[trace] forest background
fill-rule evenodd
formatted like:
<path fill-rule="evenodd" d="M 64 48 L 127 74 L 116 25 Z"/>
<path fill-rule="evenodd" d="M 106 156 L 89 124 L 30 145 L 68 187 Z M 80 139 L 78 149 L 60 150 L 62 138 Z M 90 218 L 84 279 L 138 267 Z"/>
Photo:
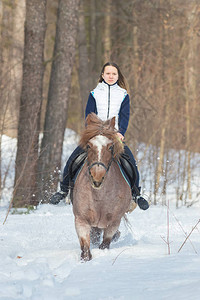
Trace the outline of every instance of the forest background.
<path fill-rule="evenodd" d="M 194 186 L 194 178 L 200 164 L 194 155 L 200 152 L 200 39 L 200 0 L 106 0 L 1 0 L 0 5 L 0 150 L 2 146 L 2 136 L 6 135 L 18 139 L 12 205 L 16 207 L 36 205 L 41 201 L 47 201 L 50 194 L 56 189 L 60 174 L 62 150 L 65 128 L 70 128 L 80 133 L 84 126 L 84 111 L 89 93 L 96 85 L 102 65 L 108 61 L 116 62 L 120 67 L 128 82 L 131 102 L 131 115 L 126 140 L 138 161 L 142 176 L 142 185 L 145 189 L 145 179 L 150 176 L 150 196 L 154 205 L 159 202 L 166 203 L 166 195 L 171 182 L 176 181 L 176 199 L 177 207 L 181 205 L 191 205 L 200 198 L 199 186 Z M 6 171 L 2 169 L 0 151 L 0 193 L 3 189 L 9 164 Z M 143 164 L 148 173 L 143 173 Z"/>

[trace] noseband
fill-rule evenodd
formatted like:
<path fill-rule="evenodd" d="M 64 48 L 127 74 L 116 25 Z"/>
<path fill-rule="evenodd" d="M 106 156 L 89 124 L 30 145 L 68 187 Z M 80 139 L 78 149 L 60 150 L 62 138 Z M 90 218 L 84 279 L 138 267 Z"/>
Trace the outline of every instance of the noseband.
<path fill-rule="evenodd" d="M 91 169 L 91 168 L 96 165 L 99 166 L 103 166 L 105 168 L 106 172 L 107 173 L 110 167 L 112 160 L 113 159 L 111 159 L 107 167 L 104 163 L 100 162 L 97 161 L 93 163 L 92 163 L 90 166 L 88 162 L 88 166 L 89 174 Z"/>

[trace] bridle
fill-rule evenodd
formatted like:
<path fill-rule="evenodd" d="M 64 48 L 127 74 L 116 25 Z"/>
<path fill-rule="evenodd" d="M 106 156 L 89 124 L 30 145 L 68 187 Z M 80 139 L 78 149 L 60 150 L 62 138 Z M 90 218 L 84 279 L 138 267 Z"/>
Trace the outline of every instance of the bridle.
<path fill-rule="evenodd" d="M 107 167 L 104 163 L 97 161 L 95 162 L 90 165 L 88 159 L 87 160 L 88 169 L 90 176 L 92 176 L 91 172 L 91 168 L 96 165 L 99 166 L 105 167 L 104 168 L 106 171 L 107 174 L 109 170 L 111 165 L 114 160 L 114 147 L 112 144 L 111 154 L 111 158 L 108 164 L 108 165 Z M 88 156 L 88 149 L 87 151 L 87 158 Z"/>

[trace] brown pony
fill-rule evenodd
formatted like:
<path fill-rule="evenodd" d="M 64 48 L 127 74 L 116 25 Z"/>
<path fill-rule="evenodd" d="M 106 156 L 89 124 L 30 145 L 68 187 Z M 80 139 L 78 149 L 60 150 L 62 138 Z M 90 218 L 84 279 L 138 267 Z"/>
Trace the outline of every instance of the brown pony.
<path fill-rule="evenodd" d="M 117 162 L 120 155 L 123 151 L 123 143 L 118 139 L 115 128 L 115 118 L 104 122 L 97 117 L 93 112 L 86 118 L 86 128 L 81 137 L 80 144 L 87 152 L 87 158 L 75 182 L 73 193 L 73 210 L 75 217 L 75 225 L 82 252 L 81 259 L 87 261 L 92 258 L 90 250 L 90 238 L 95 239 L 95 234 L 100 234 L 103 230 L 103 240 L 99 247 L 101 249 L 109 248 L 111 242 L 118 229 L 122 218 L 128 210 L 131 202 L 131 189 L 121 173 L 119 166 Z"/>

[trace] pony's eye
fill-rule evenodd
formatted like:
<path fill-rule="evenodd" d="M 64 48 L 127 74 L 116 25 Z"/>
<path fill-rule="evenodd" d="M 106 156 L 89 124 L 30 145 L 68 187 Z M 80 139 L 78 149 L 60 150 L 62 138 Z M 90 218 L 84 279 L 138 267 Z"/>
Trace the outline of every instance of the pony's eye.
<path fill-rule="evenodd" d="M 109 148 L 110 152 L 111 151 L 113 150 L 113 146 L 112 144 Z"/>
<path fill-rule="evenodd" d="M 86 148 L 87 150 L 91 148 L 89 144 L 86 146 Z"/>

